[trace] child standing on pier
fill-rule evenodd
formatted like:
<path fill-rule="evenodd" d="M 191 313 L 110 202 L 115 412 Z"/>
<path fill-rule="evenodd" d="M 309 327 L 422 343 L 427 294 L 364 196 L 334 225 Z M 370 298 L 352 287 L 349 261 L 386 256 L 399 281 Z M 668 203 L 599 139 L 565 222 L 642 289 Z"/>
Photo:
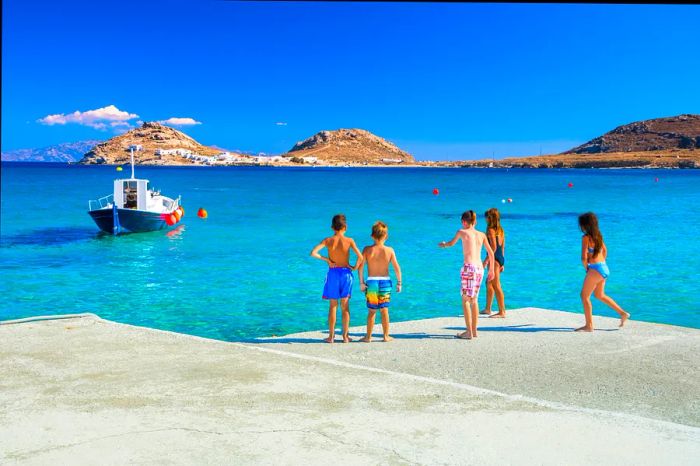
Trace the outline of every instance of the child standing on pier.
<path fill-rule="evenodd" d="M 476 214 L 472 209 L 463 213 L 461 217 L 462 227 L 449 242 L 440 241 L 439 247 L 452 247 L 458 240 L 462 240 L 463 258 L 463 265 L 460 271 L 460 276 L 463 312 L 465 321 L 466 331 L 455 335 L 459 338 L 466 339 L 477 338 L 478 310 L 478 295 L 484 271 L 481 260 L 481 247 L 485 246 L 488 256 L 488 272 L 487 281 L 492 280 L 494 275 L 494 253 L 484 233 L 475 230 L 476 220 Z"/>
<path fill-rule="evenodd" d="M 327 262 L 329 266 L 323 292 L 323 299 L 329 300 L 329 313 L 328 317 L 329 335 L 324 341 L 332 344 L 335 339 L 335 329 L 337 308 L 339 301 L 342 312 L 342 341 L 346 343 L 352 341 L 348 335 L 350 318 L 349 303 L 353 282 L 353 271 L 360 267 L 362 263 L 362 255 L 354 240 L 345 236 L 347 228 L 346 217 L 342 214 L 337 214 L 332 219 L 331 227 L 334 232 L 333 236 L 325 238 L 311 251 L 310 256 Z M 350 248 L 358 257 L 355 267 L 349 265 Z M 320 256 L 319 251 L 325 247 L 328 252 L 328 257 Z"/>
<path fill-rule="evenodd" d="M 487 282 L 487 288 L 486 307 L 481 313 L 493 318 L 505 318 L 505 311 L 504 294 L 500 280 L 500 276 L 504 269 L 505 235 L 500 222 L 500 214 L 497 208 L 490 208 L 484 213 L 487 223 L 487 234 L 488 243 L 494 251 L 494 276 L 493 280 Z M 495 314 L 491 314 L 494 295 L 495 295 L 498 305 L 499 312 Z M 488 265 L 485 259 L 483 265 Z"/>
<path fill-rule="evenodd" d="M 362 252 L 363 260 L 359 266 L 359 277 L 361 290 L 366 293 L 366 297 L 368 312 L 366 336 L 360 340 L 367 343 L 371 342 L 373 326 L 375 321 L 376 311 L 380 310 L 383 333 L 383 342 L 394 340 L 389 334 L 389 307 L 392 284 L 389 274 L 389 263 L 393 267 L 397 282 L 396 293 L 401 292 L 401 270 L 394 250 L 384 244 L 388 236 L 388 226 L 381 221 L 377 221 L 373 226 L 371 236 L 374 241 L 373 245 L 365 247 Z M 364 263 L 367 263 L 368 275 L 365 283 L 363 273 Z"/>

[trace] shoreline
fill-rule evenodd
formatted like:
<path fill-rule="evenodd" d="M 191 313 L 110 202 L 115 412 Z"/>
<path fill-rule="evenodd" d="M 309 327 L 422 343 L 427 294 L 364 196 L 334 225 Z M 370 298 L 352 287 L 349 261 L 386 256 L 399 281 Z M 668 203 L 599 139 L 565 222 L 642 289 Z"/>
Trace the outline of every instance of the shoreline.
<path fill-rule="evenodd" d="M 473 165 L 468 163 L 460 165 L 455 165 L 450 162 L 441 162 L 437 164 L 410 164 L 372 165 L 340 165 L 278 164 L 220 164 L 215 165 L 197 164 L 136 164 L 136 166 L 149 168 L 158 167 L 166 167 L 219 168 L 299 168 L 303 169 L 324 168 L 351 168 L 355 169 L 372 168 L 394 168 L 398 169 L 415 168 L 438 169 L 472 169 L 495 170 L 622 170 L 700 170 L 700 163 L 693 166 L 658 166 L 654 165 L 604 166 L 494 166 Z M 21 161 L 2 161 L 2 163 L 21 164 L 39 164 L 64 165 L 86 167 L 115 167 L 127 165 L 129 163 L 119 164 L 83 164 L 76 162 Z"/>
<path fill-rule="evenodd" d="M 623 331 L 615 331 L 616 319 L 596 317 L 597 333 L 583 334 L 557 330 L 579 319 L 570 313 L 528 308 L 510 311 L 507 320 L 482 318 L 479 339 L 463 342 L 452 337 L 464 320 L 452 317 L 392 323 L 393 343 L 320 343 L 321 332 L 307 332 L 250 343 L 234 343 L 107 321 L 91 314 L 0 325 L 0 361 L 7 372 L 0 399 L 0 460 L 37 463 L 83 461 L 117 464 L 148 461 L 221 463 L 233 456 L 243 463 L 269 463 L 283 457 L 316 465 L 329 452 L 342 462 L 369 463 L 599 464 L 615 456 L 617 464 L 688 464 L 700 454 L 700 409 L 694 401 L 700 396 L 696 352 L 700 342 L 700 331 L 631 321 Z M 42 435 L 35 435 L 37 426 L 43 426 Z"/>

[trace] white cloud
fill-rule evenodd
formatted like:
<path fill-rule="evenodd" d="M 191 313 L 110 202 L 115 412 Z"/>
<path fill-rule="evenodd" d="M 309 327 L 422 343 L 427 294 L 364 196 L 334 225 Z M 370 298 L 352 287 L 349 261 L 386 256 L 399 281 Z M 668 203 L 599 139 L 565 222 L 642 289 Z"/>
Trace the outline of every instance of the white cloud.
<path fill-rule="evenodd" d="M 276 122 L 275 125 L 280 126 L 287 126 L 287 122 Z"/>
<path fill-rule="evenodd" d="M 69 123 L 73 123 L 91 127 L 100 130 L 108 129 L 108 124 L 112 127 L 130 127 L 128 120 L 138 118 L 138 115 L 129 113 L 125 111 L 119 110 L 115 105 L 110 105 L 105 107 L 93 110 L 89 110 L 84 112 L 77 111 L 67 114 L 51 114 L 37 120 L 39 123 L 50 126 L 55 125 L 64 125 Z"/>
<path fill-rule="evenodd" d="M 192 118 L 186 117 L 172 117 L 165 120 L 158 121 L 159 123 L 167 125 L 181 126 L 194 125 L 198 125 L 203 123 L 197 121 Z"/>

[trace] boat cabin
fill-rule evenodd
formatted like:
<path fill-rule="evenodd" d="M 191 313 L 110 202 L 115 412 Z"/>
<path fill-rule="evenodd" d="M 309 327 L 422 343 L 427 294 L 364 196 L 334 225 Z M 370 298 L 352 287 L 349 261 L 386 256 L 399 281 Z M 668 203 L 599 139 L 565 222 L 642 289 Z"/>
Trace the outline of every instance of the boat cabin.
<path fill-rule="evenodd" d="M 114 181 L 114 202 L 117 208 L 147 210 L 147 204 L 150 186 L 148 180 L 142 179 L 118 179 Z"/>

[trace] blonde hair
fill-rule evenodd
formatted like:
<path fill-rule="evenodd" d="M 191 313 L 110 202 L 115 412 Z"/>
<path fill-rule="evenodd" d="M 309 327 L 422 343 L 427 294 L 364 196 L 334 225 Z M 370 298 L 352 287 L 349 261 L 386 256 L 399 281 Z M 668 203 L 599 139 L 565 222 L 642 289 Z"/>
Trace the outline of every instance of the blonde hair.
<path fill-rule="evenodd" d="M 490 208 L 485 212 L 485 216 L 487 221 L 488 229 L 494 229 L 497 236 L 503 236 L 504 232 L 502 227 L 500 223 L 500 215 L 499 211 L 495 208 Z"/>
<path fill-rule="evenodd" d="M 372 227 L 372 231 L 371 236 L 376 239 L 379 240 L 386 238 L 388 230 L 388 228 L 386 224 L 380 221 L 376 221 Z"/>

